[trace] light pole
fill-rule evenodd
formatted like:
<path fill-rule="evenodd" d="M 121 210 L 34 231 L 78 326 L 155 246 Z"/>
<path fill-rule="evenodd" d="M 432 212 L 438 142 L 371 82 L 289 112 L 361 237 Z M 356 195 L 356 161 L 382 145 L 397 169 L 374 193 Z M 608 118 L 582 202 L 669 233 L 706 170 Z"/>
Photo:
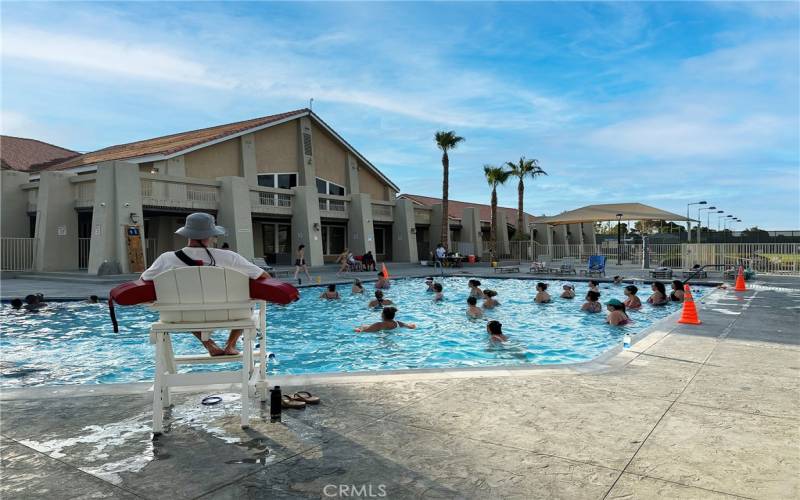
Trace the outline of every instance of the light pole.
<path fill-rule="evenodd" d="M 710 234 L 710 214 L 713 212 L 707 212 L 707 228 L 709 232 L 709 236 Z M 719 214 L 724 212 L 724 210 L 716 210 L 718 211 L 714 212 L 715 214 L 719 215 Z"/>
<path fill-rule="evenodd" d="M 702 208 L 702 207 L 698 209 L 698 222 L 697 243 L 701 243 L 701 239 L 700 235 L 701 231 L 701 214 L 700 212 L 704 210 L 708 211 L 712 210 L 716 210 L 716 206 L 709 206 L 711 207 Z M 708 221 L 707 223 L 707 229 L 708 227 Z"/>
<path fill-rule="evenodd" d="M 693 203 L 688 203 L 687 206 L 687 242 L 691 243 L 691 231 L 690 210 L 690 206 L 695 205 L 705 205 L 707 204 L 706 200 Z M 698 228 L 700 224 L 698 220 Z"/>
<path fill-rule="evenodd" d="M 618 220 L 618 228 L 617 233 L 618 233 L 617 264 L 618 266 L 621 265 L 621 253 L 622 249 L 621 244 L 622 239 L 621 238 L 621 219 L 623 215 L 624 214 L 618 213 L 616 216 Z"/>

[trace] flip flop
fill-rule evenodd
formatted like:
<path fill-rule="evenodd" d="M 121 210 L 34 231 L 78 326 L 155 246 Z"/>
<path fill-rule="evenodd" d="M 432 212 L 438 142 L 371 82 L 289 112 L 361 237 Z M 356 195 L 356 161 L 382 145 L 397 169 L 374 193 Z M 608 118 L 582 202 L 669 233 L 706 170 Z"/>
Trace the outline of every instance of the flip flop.
<path fill-rule="evenodd" d="M 291 397 L 287 395 L 282 395 L 282 407 L 289 409 L 304 409 L 306 405 L 305 401 L 300 400 L 296 400 Z"/>
<path fill-rule="evenodd" d="M 298 401 L 298 400 L 310 405 L 320 404 L 320 398 L 316 396 L 313 396 L 310 392 L 306 391 L 300 391 L 295 393 L 292 397 L 293 400 Z"/>

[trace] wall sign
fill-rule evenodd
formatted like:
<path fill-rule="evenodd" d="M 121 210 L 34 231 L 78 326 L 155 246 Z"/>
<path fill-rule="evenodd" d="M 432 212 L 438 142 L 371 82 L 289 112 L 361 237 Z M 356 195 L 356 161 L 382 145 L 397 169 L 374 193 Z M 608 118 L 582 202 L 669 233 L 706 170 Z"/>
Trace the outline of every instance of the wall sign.
<path fill-rule="evenodd" d="M 61 225 L 57 226 L 57 235 L 60 236 L 66 236 L 67 234 L 67 226 L 65 225 Z"/>

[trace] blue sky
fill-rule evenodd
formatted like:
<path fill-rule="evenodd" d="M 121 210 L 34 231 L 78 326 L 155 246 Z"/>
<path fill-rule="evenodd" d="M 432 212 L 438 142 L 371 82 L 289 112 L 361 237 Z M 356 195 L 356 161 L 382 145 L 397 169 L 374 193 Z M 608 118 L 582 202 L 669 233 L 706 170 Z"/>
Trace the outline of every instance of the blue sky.
<path fill-rule="evenodd" d="M 742 225 L 779 229 L 800 229 L 800 52 L 800 3 L 768 3 L 366 3 L 132 3 L 2 3 L 2 133 L 45 140 L 81 151 L 300 108 L 314 97 L 314 110 L 408 193 L 441 195 L 440 155 L 432 141 L 435 130 L 454 129 L 467 140 L 451 157 L 451 199 L 488 203 L 490 193 L 482 177 L 482 165 L 535 157 L 550 175 L 527 183 L 525 211 L 551 214 L 592 203 L 639 201 L 684 214 L 687 202 L 705 199 L 745 221 Z M 499 192 L 501 205 L 516 204 L 515 187 L 509 184 Z"/>

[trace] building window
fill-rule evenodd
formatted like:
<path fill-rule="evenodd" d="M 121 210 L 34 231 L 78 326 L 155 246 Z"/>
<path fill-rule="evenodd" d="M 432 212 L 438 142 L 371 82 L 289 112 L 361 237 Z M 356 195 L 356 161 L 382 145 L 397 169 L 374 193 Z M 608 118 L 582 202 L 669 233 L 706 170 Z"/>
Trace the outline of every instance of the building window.
<path fill-rule="evenodd" d="M 330 181 L 320 178 L 316 178 L 316 182 L 317 190 L 319 194 L 325 194 L 341 196 L 345 196 L 345 189 L 344 187 Z"/>
<path fill-rule="evenodd" d="M 345 249 L 346 229 L 344 226 L 333 226 L 323 225 L 321 229 L 322 233 L 322 239 L 323 255 L 338 255 Z"/>
<path fill-rule="evenodd" d="M 266 174 L 258 174 L 258 185 L 265 187 L 275 187 L 283 189 L 288 189 L 297 186 L 297 173 L 268 173 Z"/>

